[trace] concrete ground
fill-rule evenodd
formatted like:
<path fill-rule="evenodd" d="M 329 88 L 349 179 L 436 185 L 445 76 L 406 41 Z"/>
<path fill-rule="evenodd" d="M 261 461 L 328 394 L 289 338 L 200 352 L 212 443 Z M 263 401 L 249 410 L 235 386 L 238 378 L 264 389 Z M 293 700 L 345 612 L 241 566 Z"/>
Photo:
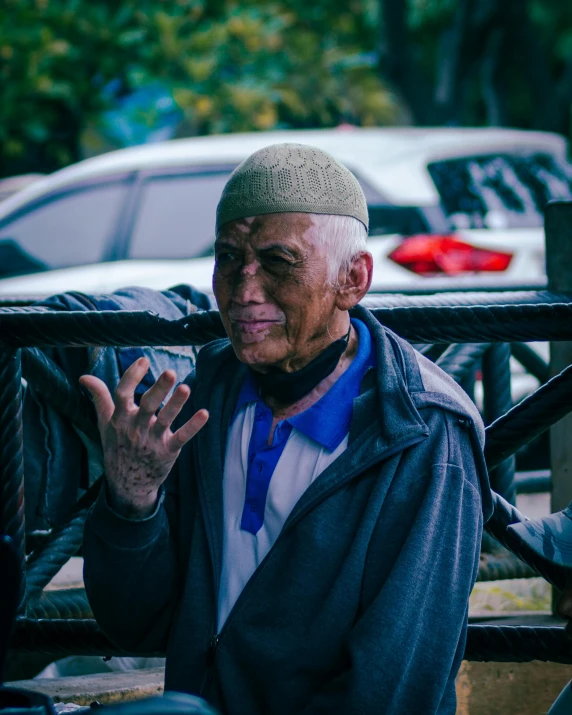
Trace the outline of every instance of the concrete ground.
<path fill-rule="evenodd" d="M 93 702 L 105 704 L 135 700 L 163 693 L 164 667 L 133 670 L 128 672 L 113 672 L 71 676 L 49 679 L 37 679 L 18 681 L 13 681 L 10 686 L 30 690 L 48 695 L 57 703 L 64 702 L 72 702 L 78 705 L 89 705 Z"/>
<path fill-rule="evenodd" d="M 457 715 L 542 715 L 546 713 L 560 692 L 572 676 L 572 667 L 563 665 L 536 662 L 522 664 L 500 663 L 471 663 L 464 661 L 457 679 Z M 33 680 L 14 682 L 9 685 L 47 694 L 57 703 L 74 703 L 78 705 L 88 705 L 95 701 L 102 704 L 130 701 L 159 694 L 163 691 L 163 668 L 149 668 L 135 671 L 64 677 L 46 680 Z"/>
<path fill-rule="evenodd" d="M 539 615 L 551 612 L 552 589 L 548 583 L 541 578 L 519 579 L 476 583 L 470 598 L 469 609 L 469 617 L 480 617 L 491 615 L 518 612 L 538 612 Z M 517 495 L 517 508 L 528 517 L 537 518 L 550 514 L 550 494 L 533 494 L 531 495 Z"/>
<path fill-rule="evenodd" d="M 45 590 L 59 590 L 71 588 L 84 588 L 82 571 L 83 569 L 83 559 L 79 557 L 72 557 L 68 562 L 50 582 L 47 586 Z"/>

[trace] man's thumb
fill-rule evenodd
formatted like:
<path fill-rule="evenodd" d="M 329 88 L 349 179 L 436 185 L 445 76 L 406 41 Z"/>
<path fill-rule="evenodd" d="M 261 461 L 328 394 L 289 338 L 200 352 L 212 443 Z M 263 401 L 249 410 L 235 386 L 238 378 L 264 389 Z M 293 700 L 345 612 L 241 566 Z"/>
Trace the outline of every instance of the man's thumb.
<path fill-rule="evenodd" d="M 112 397 L 106 384 L 100 379 L 92 375 L 84 375 L 79 378 L 80 384 L 88 390 L 92 398 L 97 415 L 100 430 L 107 426 L 113 414 L 115 408 Z"/>

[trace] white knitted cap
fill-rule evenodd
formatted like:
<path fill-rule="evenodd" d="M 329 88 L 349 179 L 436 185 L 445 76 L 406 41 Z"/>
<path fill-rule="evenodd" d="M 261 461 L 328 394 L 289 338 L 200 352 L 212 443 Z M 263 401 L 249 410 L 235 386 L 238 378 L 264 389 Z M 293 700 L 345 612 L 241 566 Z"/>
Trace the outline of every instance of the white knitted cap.
<path fill-rule="evenodd" d="M 353 174 L 329 154 L 312 146 L 290 143 L 270 145 L 258 151 L 244 161 L 234 170 L 225 186 L 217 208 L 216 233 L 224 223 L 246 217 L 272 213 L 297 212 L 352 216 L 361 222 L 368 229 L 368 214 L 366 198 L 359 183 Z"/>

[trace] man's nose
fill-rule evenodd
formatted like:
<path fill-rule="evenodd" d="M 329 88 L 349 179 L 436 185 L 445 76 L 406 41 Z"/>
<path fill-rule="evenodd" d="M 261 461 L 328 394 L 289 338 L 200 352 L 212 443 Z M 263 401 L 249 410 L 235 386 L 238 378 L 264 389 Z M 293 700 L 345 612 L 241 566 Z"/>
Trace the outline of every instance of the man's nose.
<path fill-rule="evenodd" d="M 261 303 L 265 301 L 265 294 L 261 282 L 261 278 L 259 270 L 259 266 L 257 262 L 251 262 L 243 266 L 238 274 L 233 291 L 233 297 L 236 302 L 243 305 L 251 303 Z"/>

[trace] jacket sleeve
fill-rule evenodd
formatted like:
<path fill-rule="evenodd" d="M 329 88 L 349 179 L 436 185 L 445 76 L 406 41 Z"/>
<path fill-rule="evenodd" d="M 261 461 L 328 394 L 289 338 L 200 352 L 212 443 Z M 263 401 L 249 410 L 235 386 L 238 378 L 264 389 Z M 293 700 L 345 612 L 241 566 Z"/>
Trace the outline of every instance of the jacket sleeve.
<path fill-rule="evenodd" d="M 161 489 L 157 507 L 150 517 L 140 520 L 125 518 L 113 511 L 108 504 L 104 485 L 86 520 L 83 539 L 84 577 L 86 592 L 96 620 L 104 632 L 115 644 L 131 653 L 152 654 L 165 652 L 176 607 L 179 600 L 182 575 L 180 564 L 178 515 L 180 498 L 179 486 L 180 462 L 185 459 L 187 482 L 191 468 L 190 445 L 186 445 Z M 173 425 L 176 430 L 195 412 L 190 398 Z M 193 389 L 195 384 L 195 373 L 193 370 L 183 381 Z M 190 503 L 186 505 L 189 521 L 193 510 Z"/>
<path fill-rule="evenodd" d="M 133 653 L 150 654 L 164 652 L 178 594 L 178 570 L 175 545 L 165 505 L 165 495 L 161 493 L 157 508 L 151 516 L 142 520 L 127 519 L 117 514 L 108 506 L 104 486 L 86 521 L 83 544 L 85 588 L 96 620 L 108 637 L 118 646 Z"/>
<path fill-rule="evenodd" d="M 328 682 L 301 711 L 304 715 L 367 715 L 371 714 L 400 715 L 404 713 L 455 715 L 454 681 L 463 656 L 467 629 L 468 601 L 477 573 L 483 521 L 478 471 L 469 432 L 455 416 L 440 414 L 430 425 L 431 436 L 422 446 L 405 451 L 385 502 L 369 546 L 362 588 L 362 604 L 346 643 L 346 667 Z"/>

